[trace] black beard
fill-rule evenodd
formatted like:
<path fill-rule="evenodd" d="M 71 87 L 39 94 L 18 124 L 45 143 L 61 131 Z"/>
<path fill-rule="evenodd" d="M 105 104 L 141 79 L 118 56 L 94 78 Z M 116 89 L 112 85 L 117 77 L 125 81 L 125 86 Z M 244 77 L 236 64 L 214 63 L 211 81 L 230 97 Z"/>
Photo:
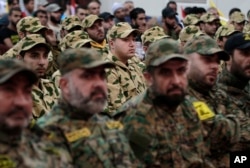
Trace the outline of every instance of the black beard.
<path fill-rule="evenodd" d="M 182 95 L 171 96 L 159 95 L 153 100 L 154 103 L 160 106 L 165 106 L 171 109 L 175 108 L 184 100 L 185 96 L 184 92 Z"/>
<path fill-rule="evenodd" d="M 51 22 L 53 22 L 55 24 L 60 24 L 60 20 L 57 20 L 55 17 L 51 16 L 50 17 Z"/>

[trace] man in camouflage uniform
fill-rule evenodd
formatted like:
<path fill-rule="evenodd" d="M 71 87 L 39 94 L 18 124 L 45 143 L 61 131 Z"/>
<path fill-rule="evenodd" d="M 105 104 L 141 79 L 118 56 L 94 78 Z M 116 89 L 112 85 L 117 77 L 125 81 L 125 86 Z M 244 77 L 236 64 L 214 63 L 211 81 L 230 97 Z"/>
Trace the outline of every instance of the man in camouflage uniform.
<path fill-rule="evenodd" d="M 145 83 L 141 68 L 140 68 L 139 64 L 135 59 L 135 38 L 138 32 L 136 29 L 132 29 L 130 25 L 124 22 L 120 22 L 112 27 L 109 32 L 107 36 L 110 48 L 110 53 L 107 57 L 107 60 L 112 61 L 115 65 L 115 67 L 110 69 L 107 71 L 108 93 L 108 106 L 106 110 L 109 113 L 111 113 L 118 109 L 122 104 L 131 98 L 141 93 L 145 90 Z"/>
<path fill-rule="evenodd" d="M 187 42 L 195 37 L 202 35 L 206 35 L 199 29 L 200 28 L 194 25 L 190 25 L 185 27 L 181 30 L 181 31 L 179 35 L 179 40 L 182 47 L 184 47 L 184 46 L 186 43 Z"/>
<path fill-rule="evenodd" d="M 125 112 L 126 116 L 123 120 L 126 135 L 136 156 L 148 167 L 169 167 L 173 168 L 182 167 L 209 167 L 214 167 L 206 161 L 204 159 L 206 148 L 204 144 L 202 132 L 202 125 L 192 104 L 187 96 L 185 96 L 187 87 L 187 76 L 188 62 L 186 57 L 180 54 L 181 52 L 177 41 L 170 39 L 161 39 L 151 44 L 148 49 L 145 62 L 147 70 L 144 74 L 149 88 L 142 94 L 130 100 L 118 111 L 121 112 Z"/>
<path fill-rule="evenodd" d="M 0 60 L 0 133 L 0 168 L 13 168 L 17 167 L 38 168 L 66 168 L 71 167 L 68 162 L 64 162 L 67 157 L 70 162 L 70 157 L 68 152 L 56 149 L 48 142 L 43 139 L 41 141 L 41 136 L 46 133 L 41 130 L 39 132 L 31 132 L 27 128 L 32 112 L 32 97 L 31 95 L 32 85 L 36 83 L 38 79 L 35 73 L 22 62 L 17 60 Z M 62 157 L 60 161 L 60 156 Z"/>
<path fill-rule="evenodd" d="M 53 73 L 58 67 L 56 60 L 57 60 L 57 56 L 59 55 L 60 51 L 60 49 L 57 42 L 54 33 L 53 35 L 53 31 L 42 25 L 39 19 L 29 16 L 21 19 L 17 24 L 17 30 L 20 37 L 22 39 L 28 35 L 29 34 L 40 34 L 45 38 L 47 43 L 49 44 L 51 48 L 51 52 L 48 58 L 49 60 L 49 65 L 47 69 L 46 76 L 46 78 L 50 78 Z M 12 48 L 6 52 L 3 56 L 3 58 L 16 58 L 20 50 L 20 45 L 22 44 L 22 40 L 21 40 Z"/>
<path fill-rule="evenodd" d="M 142 46 L 143 44 L 143 49 L 146 53 L 148 47 L 149 47 L 150 44 L 158 40 L 165 38 L 170 38 L 169 36 L 165 34 L 164 29 L 158 26 L 155 26 L 151 27 L 152 28 L 146 30 L 141 36 Z"/>
<path fill-rule="evenodd" d="M 81 22 L 78 17 L 74 15 L 71 15 L 65 18 L 65 19 L 61 21 L 61 28 L 60 33 L 61 39 L 63 38 L 69 33 L 73 31 L 80 30 L 82 29 Z"/>
<path fill-rule="evenodd" d="M 218 18 L 216 18 L 216 16 L 210 13 L 205 13 L 207 14 L 203 14 L 200 19 L 201 21 L 200 28 L 201 26 L 201 31 L 211 37 L 214 38 L 215 34 L 217 30 L 220 26 L 218 26 Z"/>
<path fill-rule="evenodd" d="M 188 93 L 193 96 L 202 103 L 205 102 L 212 111 L 210 116 L 209 113 L 204 114 L 204 124 L 208 134 L 205 135 L 207 144 L 210 145 L 211 154 L 210 155 L 211 160 L 216 164 L 218 168 L 223 167 L 229 167 L 229 152 L 234 144 L 238 141 L 240 132 L 239 127 L 238 121 L 234 115 L 238 116 L 239 119 L 245 119 L 241 117 L 244 113 L 228 98 L 229 96 L 221 91 L 216 84 L 216 81 L 218 73 L 220 60 L 224 60 L 225 61 L 229 60 L 229 55 L 225 53 L 222 49 L 220 49 L 215 40 L 208 36 L 202 36 L 198 37 L 194 37 L 191 41 L 187 42 L 184 48 L 184 52 L 190 60 L 190 64 L 188 76 L 189 85 L 188 89 Z M 208 117 L 214 115 L 216 120 L 212 121 L 210 120 L 206 121 L 206 114 Z M 223 122 L 223 128 L 215 126 L 217 124 L 211 124 L 212 122 L 221 124 Z M 212 131 L 216 133 L 216 139 L 211 133 Z M 242 139 L 245 139 L 243 130 L 242 132 Z M 218 92 L 224 94 L 219 96 L 218 97 Z M 242 125 L 246 124 L 244 121 Z"/>
<path fill-rule="evenodd" d="M 105 59 L 108 54 L 108 49 L 105 37 L 105 33 L 103 25 L 102 26 L 103 19 L 98 17 L 97 15 L 91 15 L 93 14 L 86 16 L 82 23 L 83 30 L 87 32 L 89 36 L 92 40 L 91 44 L 92 48 L 95 48 Z"/>
<path fill-rule="evenodd" d="M 77 48 L 81 48 L 83 47 L 90 48 L 91 46 L 90 42 L 92 41 L 89 37 L 87 33 L 81 30 L 76 30 L 69 33 L 62 39 L 60 43 L 61 51 L 65 51 L 67 49 L 72 48 L 70 49 Z M 54 72 L 52 76 L 52 80 L 55 84 L 58 89 L 59 87 L 59 82 L 61 75 L 59 70 L 58 70 Z"/>
<path fill-rule="evenodd" d="M 27 64 L 31 66 L 37 74 L 39 78 L 39 81 L 34 86 L 32 90 L 33 104 L 33 115 L 34 119 L 36 119 L 49 112 L 59 96 L 59 92 L 58 90 L 52 82 L 46 79 L 44 79 L 45 73 L 48 66 L 48 54 L 50 50 L 49 46 L 41 35 L 37 34 L 30 34 L 32 35 L 27 35 L 22 41 L 20 52 L 18 57 Z"/>
<path fill-rule="evenodd" d="M 245 24 L 246 20 L 245 19 L 245 15 L 241 12 L 235 12 L 231 15 L 230 19 L 230 23 L 234 26 L 235 30 L 242 32 L 243 32 L 243 31 Z"/>
<path fill-rule="evenodd" d="M 200 22 L 201 22 L 199 18 L 196 14 L 188 14 L 188 16 L 187 14 L 183 20 L 183 24 L 186 26 L 193 25 L 199 27 Z"/>
<path fill-rule="evenodd" d="M 222 89 L 226 91 L 230 96 L 230 97 L 245 114 L 248 118 L 250 115 L 250 95 L 249 90 L 245 87 L 249 87 L 250 73 L 250 64 L 249 66 L 250 58 L 250 34 L 246 33 L 237 33 L 230 37 L 227 41 L 224 48 L 230 55 L 231 59 L 230 63 L 226 65 L 219 77 L 219 83 L 223 85 Z"/>
<path fill-rule="evenodd" d="M 119 167 L 123 168 L 132 167 L 137 167 L 137 162 L 135 157 L 129 146 L 128 142 L 123 134 L 123 125 L 119 122 L 113 121 L 107 118 L 102 117 L 98 114 L 104 109 L 107 99 L 107 85 L 105 79 L 105 69 L 114 66 L 111 62 L 102 60 L 102 59 L 98 52 L 92 49 L 82 48 L 78 49 L 69 49 L 62 53 L 59 61 L 60 65 L 59 67 L 62 77 L 60 80 L 60 85 L 62 96 L 58 104 L 54 106 L 50 114 L 52 114 L 46 118 L 45 128 L 49 130 L 54 136 L 54 140 L 52 137 L 52 141 L 61 144 L 61 148 L 65 148 L 70 152 L 73 159 L 73 163 L 75 167 L 85 167 L 112 168 Z"/>
<path fill-rule="evenodd" d="M 226 24 L 228 25 L 224 25 L 220 27 L 219 28 L 216 32 L 215 37 L 215 38 L 217 42 L 217 43 L 221 49 L 224 49 L 224 46 L 228 38 L 232 35 L 240 31 L 235 30 L 234 26 L 231 24 Z"/>

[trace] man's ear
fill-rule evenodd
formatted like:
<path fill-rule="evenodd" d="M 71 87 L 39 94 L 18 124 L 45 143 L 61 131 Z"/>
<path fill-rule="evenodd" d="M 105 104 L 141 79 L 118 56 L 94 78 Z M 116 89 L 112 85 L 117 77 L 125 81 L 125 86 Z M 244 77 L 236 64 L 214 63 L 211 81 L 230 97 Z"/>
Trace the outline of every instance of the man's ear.
<path fill-rule="evenodd" d="M 144 72 L 143 74 L 147 84 L 147 86 L 151 86 L 153 82 L 153 81 L 151 73 L 147 72 Z"/>
<path fill-rule="evenodd" d="M 70 96 L 69 92 L 70 94 L 69 87 L 69 82 L 67 78 L 61 77 L 59 81 L 59 86 L 61 90 L 62 93 L 66 99 L 70 97 Z"/>

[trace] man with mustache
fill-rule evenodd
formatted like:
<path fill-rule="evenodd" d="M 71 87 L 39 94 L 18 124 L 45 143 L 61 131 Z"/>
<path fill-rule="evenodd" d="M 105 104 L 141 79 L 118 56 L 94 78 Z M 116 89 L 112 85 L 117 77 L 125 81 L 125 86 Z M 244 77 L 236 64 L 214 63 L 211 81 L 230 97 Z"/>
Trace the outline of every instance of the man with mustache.
<path fill-rule="evenodd" d="M 236 103 L 239 108 L 241 108 L 248 117 L 250 116 L 250 93 L 246 90 L 245 92 L 244 89 L 247 86 L 250 79 L 250 34 L 248 33 L 239 33 L 233 35 L 229 38 L 225 44 L 224 49 L 229 53 L 230 57 L 230 62 L 226 64 L 226 65 L 221 74 L 219 77 L 219 83 L 223 85 L 222 89 L 223 89 L 231 96 L 229 97 Z"/>
<path fill-rule="evenodd" d="M 144 78 L 142 73 L 142 69 L 140 66 L 140 61 L 137 61 L 137 57 L 135 55 L 135 38 L 138 33 L 138 29 L 133 29 L 128 23 L 124 22 L 119 22 L 111 28 L 107 35 L 107 38 L 109 43 L 110 53 L 107 57 L 107 60 L 112 61 L 115 65 L 115 67 L 110 69 L 107 71 L 108 93 L 108 105 L 105 111 L 111 114 L 124 104 L 128 100 L 144 91 L 146 87 Z"/>
<path fill-rule="evenodd" d="M 59 92 L 57 88 L 55 87 L 54 83 L 46 79 L 45 78 L 45 74 L 48 67 L 49 60 L 48 59 L 48 55 L 50 51 L 50 49 L 49 45 L 43 37 L 39 34 L 30 34 L 23 38 L 21 45 L 20 43 L 20 48 L 21 48 L 19 52 L 18 58 L 24 62 L 28 65 L 32 67 L 32 68 L 36 73 L 39 78 L 38 82 L 35 84 L 32 90 L 33 104 L 33 118 L 36 119 L 40 118 L 40 117 L 49 112 L 57 100 L 59 96 Z"/>
<path fill-rule="evenodd" d="M 108 54 L 108 50 L 106 41 L 105 36 L 105 31 L 103 25 L 103 19 L 98 17 L 99 16 L 95 15 L 91 14 L 91 15 L 86 16 L 82 23 L 82 26 L 85 32 L 86 31 L 88 33 L 89 37 L 92 41 L 91 42 L 91 47 L 96 49 L 99 53 L 100 51 L 101 56 L 106 57 Z"/>
<path fill-rule="evenodd" d="M 189 84 L 188 91 L 189 94 L 199 100 L 199 104 L 195 105 L 199 114 L 203 119 L 202 120 L 207 132 L 205 135 L 207 144 L 210 146 L 210 158 L 214 163 L 218 167 L 229 167 L 229 151 L 232 151 L 236 143 L 238 139 L 239 131 L 235 125 L 237 125 L 238 121 L 237 119 L 242 120 L 242 115 L 244 114 L 236 105 L 236 104 L 229 99 L 227 93 L 223 92 L 220 88 L 216 83 L 219 70 L 219 65 L 221 60 L 225 61 L 229 61 L 229 55 L 222 50 L 217 44 L 215 40 L 210 37 L 206 35 L 207 36 L 202 36 L 194 37 L 192 40 L 188 41 L 184 47 L 184 52 L 189 59 L 190 59 L 190 63 L 188 77 Z M 224 123 L 222 122 L 229 123 L 221 128 L 215 126 L 211 123 L 215 122 L 209 119 L 209 113 L 201 113 L 202 109 L 204 112 L 205 106 L 201 104 L 203 104 L 204 102 L 211 110 L 211 115 L 218 119 L 218 123 Z M 248 130 L 241 130 L 242 135 L 241 140 L 248 138 L 249 140 L 249 135 L 245 136 Z M 242 126 L 247 124 L 249 127 L 249 121 L 242 121 L 241 124 Z M 216 139 L 211 132 L 211 131 L 217 132 Z M 232 116 L 236 114 L 236 118 Z M 224 136 L 229 134 L 231 136 Z M 240 145 L 241 143 L 236 144 L 236 145 Z M 223 137 L 227 137 L 225 139 Z"/>
<path fill-rule="evenodd" d="M 188 59 L 183 55 L 177 41 L 170 39 L 160 39 L 150 45 L 147 51 L 145 60 L 146 68 L 144 75 L 147 82 L 148 89 L 144 92 L 129 101 L 119 109 L 120 115 L 125 114 L 123 121 L 125 125 L 125 133 L 136 156 L 148 167 L 213 167 L 210 162 L 205 160 L 204 153 L 206 150 L 204 143 L 202 130 L 202 125 L 192 104 L 189 97 L 186 96 L 187 88 L 187 83 Z"/>
<path fill-rule="evenodd" d="M 105 78 L 105 70 L 114 66 L 110 61 L 104 61 L 98 52 L 92 49 L 84 48 L 79 48 L 77 49 L 69 49 L 64 51 L 59 58 L 59 69 L 62 76 L 60 80 L 60 85 L 62 96 L 57 105 L 54 106 L 50 114 L 52 114 L 46 118 L 45 128 L 54 134 L 54 141 L 52 141 L 69 151 L 73 159 L 73 165 L 76 167 L 105 167 L 109 168 L 116 167 L 137 167 L 137 162 L 133 153 L 131 150 L 127 141 L 121 130 L 123 130 L 123 125 L 119 122 L 113 121 L 107 118 L 101 117 L 99 113 L 102 112 L 107 102 L 107 84 Z"/>
<path fill-rule="evenodd" d="M 55 149 L 49 142 L 45 141 L 45 139 L 41 140 L 41 136 L 45 133 L 41 129 L 37 132 L 31 132 L 30 129 L 27 129 L 30 119 L 32 116 L 32 86 L 36 83 L 38 79 L 34 71 L 22 62 L 17 60 L 0 60 L 0 132 L 0 167 L 12 168 L 13 167 L 38 167 L 42 168 L 67 167 L 67 168 L 71 166 L 66 162 L 60 162 L 63 164 L 60 164 L 56 161 L 60 158 L 58 156 L 64 153 Z M 55 155 L 52 154 L 57 152 L 59 152 Z M 65 151 L 64 154 L 68 154 Z"/>

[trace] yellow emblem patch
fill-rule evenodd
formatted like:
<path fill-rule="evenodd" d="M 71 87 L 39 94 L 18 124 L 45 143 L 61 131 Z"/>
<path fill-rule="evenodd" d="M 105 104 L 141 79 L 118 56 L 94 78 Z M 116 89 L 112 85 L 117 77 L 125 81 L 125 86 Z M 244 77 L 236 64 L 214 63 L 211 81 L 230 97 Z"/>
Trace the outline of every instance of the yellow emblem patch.
<path fill-rule="evenodd" d="M 91 133 L 89 129 L 87 128 L 83 128 L 81 129 L 70 133 L 66 133 L 65 135 L 68 141 L 69 142 L 73 142 L 81 138 L 88 137 L 92 134 Z"/>
<path fill-rule="evenodd" d="M 250 34 L 249 33 L 245 33 L 244 36 L 245 41 L 246 40 L 250 40 Z"/>
<path fill-rule="evenodd" d="M 207 104 L 201 101 L 196 101 L 198 102 L 193 102 L 193 106 L 194 106 L 198 114 L 199 119 L 202 120 L 206 120 L 211 118 L 215 116 L 214 112 L 207 106 Z"/>
<path fill-rule="evenodd" d="M 4 155 L 0 155 L 0 168 L 15 168 L 16 167 L 16 163 L 8 157 Z"/>
<path fill-rule="evenodd" d="M 117 121 L 108 121 L 110 122 L 106 122 L 106 126 L 110 129 L 117 129 L 122 130 L 123 128 L 123 126 L 121 122 Z"/>

